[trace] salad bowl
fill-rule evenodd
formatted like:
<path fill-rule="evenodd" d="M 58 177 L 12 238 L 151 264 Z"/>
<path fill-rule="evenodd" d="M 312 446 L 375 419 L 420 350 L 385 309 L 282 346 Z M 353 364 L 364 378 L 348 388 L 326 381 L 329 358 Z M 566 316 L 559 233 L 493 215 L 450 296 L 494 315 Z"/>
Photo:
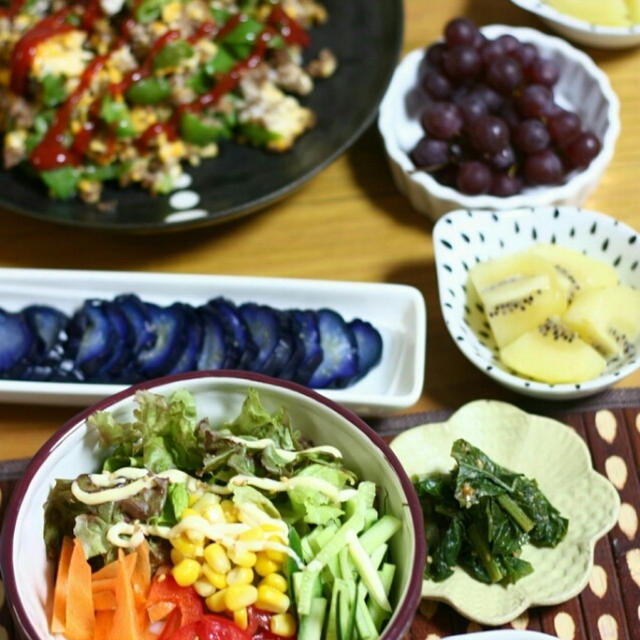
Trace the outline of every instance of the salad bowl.
<path fill-rule="evenodd" d="M 158 379 L 129 388 L 102 401 L 77 415 L 59 429 L 35 455 L 14 491 L 6 513 L 1 548 L 1 567 L 11 612 L 22 635 L 30 640 L 49 640 L 57 636 L 48 631 L 52 596 L 53 565 L 48 561 L 43 533 L 44 521 L 43 507 L 56 478 L 70 478 L 99 469 L 106 451 L 99 443 L 98 431 L 86 420 L 96 411 L 107 411 L 117 420 L 130 421 L 137 405 L 136 392 L 147 391 L 166 397 L 177 391 L 187 391 L 194 399 L 198 417 L 206 416 L 212 424 L 220 424 L 236 418 L 251 389 L 257 394 L 264 409 L 269 412 L 286 411 L 296 431 L 315 445 L 329 445 L 342 451 L 344 464 L 361 479 L 371 481 L 387 492 L 386 511 L 399 519 L 401 525 L 389 544 L 396 565 L 394 583 L 389 596 L 393 611 L 381 635 L 382 639 L 391 640 L 400 637 L 409 628 L 419 601 L 425 558 L 425 542 L 421 509 L 410 481 L 393 452 L 376 433 L 354 414 L 311 390 L 298 385 L 258 375 L 229 371 L 189 373 Z"/>

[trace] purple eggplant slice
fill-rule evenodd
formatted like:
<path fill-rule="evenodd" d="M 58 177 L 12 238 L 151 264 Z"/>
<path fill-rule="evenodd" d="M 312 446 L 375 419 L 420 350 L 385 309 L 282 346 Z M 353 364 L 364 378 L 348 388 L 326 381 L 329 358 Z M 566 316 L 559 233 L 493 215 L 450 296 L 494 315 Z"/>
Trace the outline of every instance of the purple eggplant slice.
<path fill-rule="evenodd" d="M 358 356 L 356 339 L 352 331 L 340 314 L 330 309 L 324 308 L 317 311 L 318 326 L 323 356 L 322 360 L 308 382 L 308 386 L 315 388 L 332 388 L 345 386 L 358 372 Z"/>
<path fill-rule="evenodd" d="M 118 341 L 114 329 L 105 311 L 103 300 L 86 300 L 81 308 L 72 317 L 68 326 L 68 333 L 69 337 L 67 355 L 74 362 L 74 367 L 84 380 L 91 380 L 101 369 L 111 357 L 113 344 Z"/>
<path fill-rule="evenodd" d="M 59 310 L 47 305 L 31 305 L 22 309 L 22 314 L 27 324 L 35 337 L 37 342 L 36 357 L 39 362 L 58 362 L 64 356 L 64 345 L 67 339 L 66 326 L 69 320 L 68 316 Z"/>
<path fill-rule="evenodd" d="M 302 384 L 307 384 L 313 373 L 318 367 L 323 357 L 323 353 L 321 345 L 317 317 L 316 312 L 309 310 L 301 310 L 293 309 L 288 312 L 290 320 L 291 332 L 298 349 L 302 348 L 304 351 L 304 355 L 297 364 L 292 379 Z"/>
<path fill-rule="evenodd" d="M 149 378 L 167 374 L 175 365 L 183 351 L 186 340 L 185 329 L 185 317 L 182 307 L 178 302 L 166 307 L 161 306 L 151 303 L 144 303 L 150 315 L 151 326 L 155 334 L 155 340 L 153 346 L 142 350 L 137 356 L 137 369 L 145 377 Z"/>
<path fill-rule="evenodd" d="M 186 342 L 183 350 L 178 359 L 169 372 L 170 373 L 178 373 L 195 370 L 197 367 L 197 362 L 201 349 L 203 341 L 203 329 L 199 315 L 193 307 L 187 304 L 181 304 L 185 320 L 185 326 Z"/>
<path fill-rule="evenodd" d="M 26 368 L 28 362 L 36 347 L 36 338 L 20 313 L 10 313 L 0 309 L 0 377 L 11 377 L 17 375 Z"/>
<path fill-rule="evenodd" d="M 280 320 L 274 309 L 269 306 L 249 302 L 238 306 L 238 312 L 243 319 L 251 335 L 252 340 L 256 347 L 257 351 L 253 359 L 247 363 L 247 369 L 257 372 L 264 372 L 264 366 L 278 344 L 280 329 Z"/>
<path fill-rule="evenodd" d="M 200 351 L 197 358 L 197 370 L 214 370 L 223 368 L 227 359 L 226 355 L 225 332 L 220 322 L 207 305 L 197 308 L 197 312 L 200 318 L 202 329 L 202 341 Z"/>
<path fill-rule="evenodd" d="M 205 305 L 218 320 L 224 329 L 225 337 L 226 355 L 224 368 L 232 368 L 247 369 L 249 364 L 257 355 L 258 349 L 252 338 L 251 333 L 242 316 L 233 302 L 222 297 L 218 297 L 211 300 Z"/>
<path fill-rule="evenodd" d="M 134 340 L 132 346 L 133 355 L 137 355 L 140 351 L 151 349 L 155 343 L 156 335 L 152 325 L 151 316 L 148 309 L 142 300 L 136 294 L 121 294 L 114 299 L 114 303 L 118 306 L 126 318 L 130 326 Z"/>
<path fill-rule="evenodd" d="M 380 362 L 382 355 L 383 343 L 381 335 L 375 327 L 366 321 L 356 318 L 349 323 L 349 326 L 352 330 L 356 340 L 358 352 L 358 370 L 355 379 L 351 381 L 352 383 L 366 375 L 370 370 Z"/>

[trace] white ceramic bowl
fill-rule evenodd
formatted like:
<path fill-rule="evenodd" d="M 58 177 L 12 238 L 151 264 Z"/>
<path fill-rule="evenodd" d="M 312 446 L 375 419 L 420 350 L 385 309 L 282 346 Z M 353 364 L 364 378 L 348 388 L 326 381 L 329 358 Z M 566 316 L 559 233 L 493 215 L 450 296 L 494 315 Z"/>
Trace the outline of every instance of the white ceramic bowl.
<path fill-rule="evenodd" d="M 613 157 L 615 145 L 620 130 L 619 101 L 607 77 L 587 55 L 559 38 L 546 35 L 534 29 L 499 25 L 481 27 L 482 34 L 492 39 L 507 33 L 536 46 L 543 57 L 554 60 L 562 72 L 553 91 L 557 103 L 578 113 L 585 127 L 591 129 L 599 138 L 602 144 L 601 151 L 585 170 L 572 172 L 564 184 L 556 186 L 528 187 L 516 195 L 504 198 L 488 195 L 467 195 L 439 183 L 425 171 L 416 171 L 409 154 L 423 134 L 418 105 L 425 104 L 426 96 L 418 86 L 419 71 L 425 49 L 412 50 L 399 64 L 380 106 L 378 121 L 393 179 L 397 187 L 409 200 L 415 209 L 435 220 L 448 211 L 459 209 L 510 209 L 527 206 L 560 205 L 580 205 L 597 185 L 603 172 Z"/>
<path fill-rule="evenodd" d="M 481 337 L 479 333 L 484 321 L 484 313 L 474 305 L 468 305 L 465 289 L 469 268 L 477 262 L 519 251 L 540 242 L 552 242 L 574 248 L 615 266 L 621 282 L 640 289 L 640 233 L 616 219 L 599 212 L 567 206 L 563 207 L 542 207 L 502 211 L 460 210 L 448 213 L 434 225 L 433 236 L 440 303 L 446 326 L 456 345 L 473 364 L 499 383 L 517 392 L 538 398 L 564 400 L 592 395 L 608 387 L 640 367 L 640 343 L 634 356 L 611 363 L 599 377 L 581 383 L 561 384 L 549 384 L 526 379 L 515 374 L 503 365 L 497 356 L 497 348 L 491 336 Z"/>
<path fill-rule="evenodd" d="M 199 415 L 208 415 L 214 424 L 235 417 L 250 387 L 256 389 L 265 408 L 271 412 L 285 406 L 297 430 L 317 444 L 331 444 L 343 451 L 345 463 L 362 478 L 371 480 L 387 491 L 387 506 L 403 523 L 392 543 L 392 551 L 397 564 L 395 586 L 391 596 L 395 611 L 381 636 L 382 640 L 396 640 L 409 628 L 419 601 L 425 558 L 425 546 L 422 515 L 418 499 L 408 477 L 391 449 L 376 433 L 354 414 L 319 394 L 295 384 L 252 374 L 217 371 L 191 373 L 164 378 L 132 387 L 102 401 L 71 419 L 37 452 L 14 491 L 5 515 L 0 560 L 10 608 L 20 630 L 28 640 L 53 640 L 56 636 L 49 632 L 45 607 L 51 596 L 52 569 L 46 559 L 43 535 L 43 505 L 55 479 L 72 477 L 97 468 L 101 455 L 96 433 L 87 427 L 86 418 L 97 409 L 109 409 L 119 419 L 130 417 L 134 404 L 134 390 L 144 388 L 166 395 L 179 388 L 190 390 L 195 396 Z"/>
<path fill-rule="evenodd" d="M 591 23 L 587 21 L 559 11 L 542 0 L 512 0 L 512 2 L 520 7 L 537 15 L 560 34 L 578 43 L 589 46 L 601 48 L 614 49 L 636 46 L 640 44 L 640 24 L 634 24 L 627 26 L 611 26 Z"/>

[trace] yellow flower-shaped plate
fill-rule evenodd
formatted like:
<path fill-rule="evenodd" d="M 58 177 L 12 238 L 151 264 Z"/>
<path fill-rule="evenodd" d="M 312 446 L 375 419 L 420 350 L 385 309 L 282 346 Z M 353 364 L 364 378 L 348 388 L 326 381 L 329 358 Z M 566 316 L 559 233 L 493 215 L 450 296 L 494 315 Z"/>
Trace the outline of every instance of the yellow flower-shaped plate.
<path fill-rule="evenodd" d="M 567 536 L 554 548 L 537 548 L 527 544 L 521 555 L 533 565 L 533 573 L 508 586 L 485 584 L 475 580 L 460 568 L 455 568 L 452 576 L 441 582 L 423 580 L 422 597 L 446 602 L 467 618 L 485 625 L 496 626 L 511 621 L 529 607 L 558 604 L 574 597 L 586 586 L 592 569 L 595 542 L 612 528 L 618 519 L 620 499 L 616 490 L 608 480 L 593 469 L 590 453 L 584 441 L 573 429 L 553 419 L 529 414 L 509 404 L 497 401 L 479 400 L 463 406 L 445 422 L 419 426 L 403 432 L 390 445 L 411 477 L 437 471 L 446 472 L 453 468 L 454 462 L 450 455 L 452 443 L 458 438 L 463 438 L 482 450 L 499 464 L 537 480 L 540 488 L 550 501 L 569 521 Z"/>

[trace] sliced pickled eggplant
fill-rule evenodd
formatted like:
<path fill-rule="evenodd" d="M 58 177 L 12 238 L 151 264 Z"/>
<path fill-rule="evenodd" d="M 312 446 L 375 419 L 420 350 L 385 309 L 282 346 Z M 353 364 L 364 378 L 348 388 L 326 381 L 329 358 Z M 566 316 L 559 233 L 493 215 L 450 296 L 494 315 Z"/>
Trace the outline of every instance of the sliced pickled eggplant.
<path fill-rule="evenodd" d="M 132 346 L 133 355 L 136 355 L 144 349 L 148 349 L 152 348 L 156 339 L 156 334 L 153 328 L 150 314 L 148 308 L 140 298 L 134 294 L 123 294 L 116 297 L 114 301 L 126 318 L 130 326 L 134 340 Z"/>
<path fill-rule="evenodd" d="M 356 339 L 352 331 L 340 314 L 330 309 L 324 308 L 317 311 L 318 328 L 323 355 L 322 360 L 313 373 L 307 384 L 314 388 L 332 388 L 345 386 L 351 379 L 357 375 L 358 367 L 358 356 Z"/>
<path fill-rule="evenodd" d="M 68 331 L 69 339 L 67 352 L 76 369 L 83 379 L 92 379 L 111 357 L 111 349 L 117 338 L 111 322 L 104 309 L 103 301 L 97 300 L 87 300 L 80 309 L 71 318 Z"/>
<path fill-rule="evenodd" d="M 224 368 L 227 360 L 226 355 L 225 332 L 219 320 L 212 312 L 209 307 L 205 305 L 196 309 L 200 319 L 202 327 L 202 342 L 199 354 L 197 360 L 197 370 L 214 370 Z"/>
<path fill-rule="evenodd" d="M 136 379 L 133 356 L 132 346 L 135 340 L 135 336 L 125 315 L 119 306 L 111 302 L 104 301 L 103 309 L 113 329 L 112 335 L 111 354 L 105 363 L 92 377 L 97 380 L 108 382 L 113 381 L 132 382 Z"/>
<path fill-rule="evenodd" d="M 302 348 L 304 351 L 304 355 L 297 364 L 292 379 L 302 384 L 307 384 L 313 373 L 318 367 L 323 358 L 323 354 L 318 326 L 317 316 L 315 312 L 310 310 L 300 310 L 294 309 L 289 311 L 291 331 L 298 349 Z"/>
<path fill-rule="evenodd" d="M 44 362 L 48 363 L 59 362 L 64 354 L 64 346 L 67 340 L 66 327 L 69 320 L 68 316 L 59 310 L 47 305 L 31 305 L 22 309 L 22 314 L 26 322 L 36 339 L 36 353 L 35 357 L 38 363 Z"/>
<path fill-rule="evenodd" d="M 289 353 L 284 365 L 277 370 L 276 376 L 283 379 L 292 380 L 297 375 L 298 369 L 305 357 L 306 352 L 304 339 L 298 333 L 292 321 L 291 313 L 287 311 L 279 311 L 278 314 L 281 320 L 281 340 L 287 343 Z"/>
<path fill-rule="evenodd" d="M 26 368 L 29 358 L 36 348 L 36 338 L 20 313 L 12 313 L 0 310 L 0 377 L 11 377 L 17 375 Z"/>
<path fill-rule="evenodd" d="M 185 304 L 181 304 L 182 310 L 184 315 L 185 325 L 186 342 L 183 350 L 178 359 L 168 373 L 179 373 L 197 369 L 197 361 L 201 350 L 203 339 L 203 330 L 199 316 L 195 309 L 189 305 Z"/>
<path fill-rule="evenodd" d="M 244 369 L 248 368 L 248 363 L 254 359 L 258 350 L 252 339 L 251 333 L 242 316 L 238 311 L 236 306 L 231 300 L 220 297 L 211 300 L 205 305 L 218 320 L 224 329 L 225 337 L 226 354 L 224 368 L 235 368 Z"/>
<path fill-rule="evenodd" d="M 257 372 L 264 372 L 265 366 L 278 343 L 280 330 L 280 320 L 275 310 L 269 306 L 249 302 L 238 306 L 238 312 L 243 319 L 251 334 L 252 340 L 256 347 L 256 356 L 246 364 L 247 369 Z"/>
<path fill-rule="evenodd" d="M 150 319 L 152 329 L 155 335 L 154 344 L 148 348 L 142 349 L 137 355 L 136 362 L 138 371 L 145 377 L 151 377 L 164 375 L 169 372 L 179 359 L 183 351 L 185 342 L 185 317 L 182 307 L 178 302 L 166 307 L 151 303 L 145 303 Z"/>
<path fill-rule="evenodd" d="M 348 323 L 356 339 L 358 354 L 358 368 L 356 376 L 352 382 L 363 377 L 376 365 L 380 362 L 382 355 L 383 342 L 380 334 L 372 324 L 366 321 L 359 319 L 355 319 Z"/>

